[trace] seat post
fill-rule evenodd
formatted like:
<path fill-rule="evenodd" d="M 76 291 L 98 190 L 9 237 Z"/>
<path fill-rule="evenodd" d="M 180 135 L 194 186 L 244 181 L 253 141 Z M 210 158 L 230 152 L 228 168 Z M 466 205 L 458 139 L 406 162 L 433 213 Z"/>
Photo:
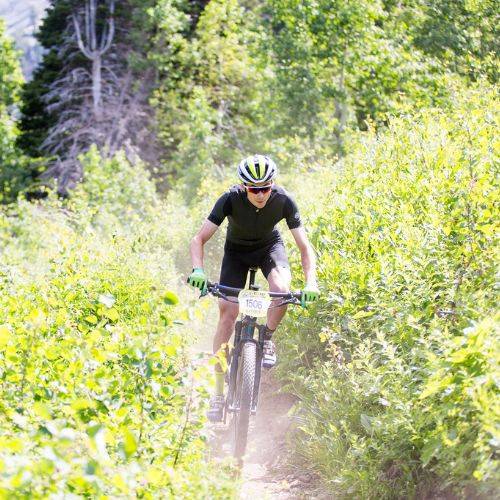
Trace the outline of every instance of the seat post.
<path fill-rule="evenodd" d="M 257 285 L 255 285 L 255 279 L 256 273 L 258 269 L 253 267 L 252 267 L 249 269 L 250 273 L 249 288 L 252 290 L 258 290 L 260 287 Z"/>

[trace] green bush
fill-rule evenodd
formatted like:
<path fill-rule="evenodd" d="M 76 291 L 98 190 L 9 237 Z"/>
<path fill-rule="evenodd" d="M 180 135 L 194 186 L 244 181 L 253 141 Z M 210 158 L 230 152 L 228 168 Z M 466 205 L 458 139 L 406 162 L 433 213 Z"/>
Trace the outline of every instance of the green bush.
<path fill-rule="evenodd" d="M 498 108 L 494 92 L 481 89 L 456 98 L 453 112 L 425 111 L 412 118 L 394 118 L 388 130 L 378 136 L 373 132 L 360 136 L 358 147 L 338 168 L 331 185 L 325 185 L 321 172 L 316 178 L 316 196 L 322 209 L 312 201 L 312 241 L 319 254 L 319 271 L 324 297 L 299 325 L 293 317 L 280 340 L 285 360 L 280 372 L 303 400 L 299 412 L 303 442 L 298 451 L 311 461 L 336 494 L 366 498 L 399 498 L 449 488 L 464 496 L 469 489 L 491 494 L 498 485 L 498 431 L 500 420 L 498 401 L 499 339 L 495 276 L 498 259 L 498 143 L 496 139 Z"/>
<path fill-rule="evenodd" d="M 88 166 L 86 179 L 68 203 L 51 199 L 39 205 L 21 201 L 0 211 L 0 371 L 2 399 L 0 414 L 0 496 L 12 498 L 44 498 L 48 496 L 172 498 L 231 498 L 234 487 L 222 465 L 217 471 L 207 460 L 203 413 L 207 392 L 207 368 L 190 369 L 187 349 L 190 338 L 183 335 L 176 319 L 187 314 L 179 308 L 177 294 L 167 290 L 176 284 L 176 272 L 168 243 L 169 227 L 148 177 L 131 181 L 131 166 L 121 157 L 103 161 L 95 150 L 82 159 Z"/>
<path fill-rule="evenodd" d="M 15 108 L 19 103 L 19 95 L 23 81 L 21 69 L 13 41 L 5 34 L 5 22 L 0 18 L 0 203 L 10 202 L 15 196 L 20 187 L 23 174 L 22 169 L 27 167 L 25 159 L 21 158 L 21 153 L 16 146 L 16 139 L 19 133 L 14 115 Z"/>

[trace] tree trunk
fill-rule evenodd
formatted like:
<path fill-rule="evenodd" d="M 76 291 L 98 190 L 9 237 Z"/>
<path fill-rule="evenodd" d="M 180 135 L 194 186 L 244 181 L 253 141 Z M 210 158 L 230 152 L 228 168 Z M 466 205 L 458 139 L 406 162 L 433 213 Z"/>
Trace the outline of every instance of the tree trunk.
<path fill-rule="evenodd" d="M 338 120 L 338 124 L 336 128 L 335 135 L 337 143 L 339 156 L 344 156 L 344 138 L 343 136 L 347 121 L 347 92 L 345 86 L 345 64 L 347 51 L 347 47 L 345 45 L 338 85 L 338 96 L 335 100 L 335 116 Z"/>
<path fill-rule="evenodd" d="M 101 115 L 101 57 L 99 54 L 95 54 L 95 56 L 92 62 L 92 84 L 93 106 L 94 115 L 96 119 L 100 119 Z"/>

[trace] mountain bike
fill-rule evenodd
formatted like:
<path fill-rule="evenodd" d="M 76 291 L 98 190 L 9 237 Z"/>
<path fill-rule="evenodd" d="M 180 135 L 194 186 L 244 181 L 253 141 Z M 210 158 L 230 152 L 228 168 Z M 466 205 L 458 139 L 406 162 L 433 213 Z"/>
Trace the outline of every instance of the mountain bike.
<path fill-rule="evenodd" d="M 295 304 L 300 305 L 301 292 L 292 292 L 284 293 L 260 291 L 259 286 L 255 284 L 255 275 L 258 268 L 250 268 L 249 288 L 244 289 L 229 287 L 215 283 L 208 283 L 207 292 L 217 297 L 230 302 L 238 303 L 242 316 L 241 320 L 236 322 L 233 345 L 229 353 L 228 363 L 229 369 L 227 379 L 228 387 L 222 422 L 226 423 L 228 415 L 232 413 L 233 456 L 241 461 L 246 449 L 250 416 L 256 414 L 257 409 L 261 377 L 265 324 L 258 324 L 256 319 L 267 316 L 268 308 L 278 307 L 288 304 Z M 255 334 L 257 330 L 257 339 Z"/>

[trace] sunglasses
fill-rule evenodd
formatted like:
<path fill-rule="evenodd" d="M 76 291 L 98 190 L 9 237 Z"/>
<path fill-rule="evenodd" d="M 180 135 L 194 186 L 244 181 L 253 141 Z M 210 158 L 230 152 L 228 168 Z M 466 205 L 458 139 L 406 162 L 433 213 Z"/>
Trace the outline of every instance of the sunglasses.
<path fill-rule="evenodd" d="M 251 186 L 245 185 L 245 186 L 250 193 L 255 194 L 261 193 L 266 194 L 271 190 L 272 186 L 272 184 L 267 184 L 269 185 L 262 186 L 256 187 L 258 186 Z"/>

